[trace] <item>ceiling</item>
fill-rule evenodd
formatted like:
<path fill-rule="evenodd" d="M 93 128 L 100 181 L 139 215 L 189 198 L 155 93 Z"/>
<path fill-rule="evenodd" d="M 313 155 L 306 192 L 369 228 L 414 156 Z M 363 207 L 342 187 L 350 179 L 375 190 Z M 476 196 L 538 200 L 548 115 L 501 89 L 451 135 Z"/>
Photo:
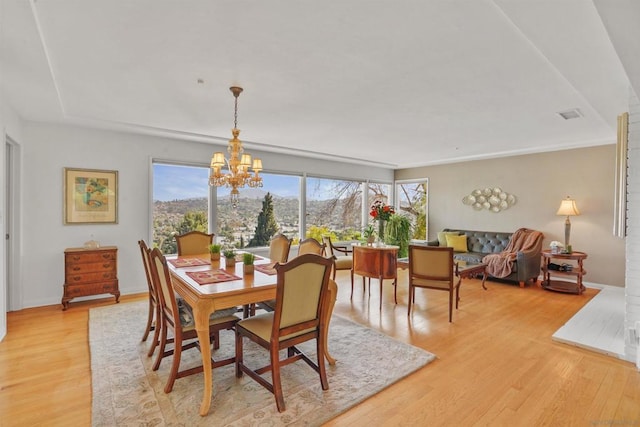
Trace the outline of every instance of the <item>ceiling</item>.
<path fill-rule="evenodd" d="M 277 152 L 294 152 L 313 157 L 362 162 L 393 169 L 614 143 L 616 139 L 616 116 L 629 108 L 629 70 L 639 63 L 638 54 L 623 53 L 625 44 L 611 44 L 629 37 L 615 23 L 636 16 L 635 33 L 640 21 L 640 7 L 620 11 L 620 4 L 633 5 L 632 0 L 621 0 L 613 7 L 611 0 L 426 0 L 412 1 L 348 0 L 337 2 L 262 0 L 215 1 L 211 0 L 2 0 L 2 90 L 12 108 L 25 120 L 63 123 L 216 143 L 227 143 L 233 123 L 233 97 L 228 88 L 237 84 L 245 89 L 239 99 L 238 126 L 246 148 Z M 556 113 L 578 108 L 580 117 L 566 121 Z M 611 38 L 604 26 L 620 33 Z"/>

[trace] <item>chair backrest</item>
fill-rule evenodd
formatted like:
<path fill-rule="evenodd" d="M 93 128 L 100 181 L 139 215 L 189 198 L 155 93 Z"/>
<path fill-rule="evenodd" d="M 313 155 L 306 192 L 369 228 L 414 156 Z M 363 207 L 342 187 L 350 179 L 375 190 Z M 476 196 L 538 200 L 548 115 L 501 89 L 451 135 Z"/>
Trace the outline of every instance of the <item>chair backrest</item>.
<path fill-rule="evenodd" d="M 270 242 L 269 253 L 269 258 L 271 262 L 286 263 L 288 260 L 289 253 L 291 244 L 291 240 L 282 234 L 278 234 L 272 238 Z"/>
<path fill-rule="evenodd" d="M 324 242 L 325 251 L 325 255 L 329 257 L 334 256 L 335 256 L 330 236 L 322 236 L 323 244 Z"/>
<path fill-rule="evenodd" d="M 298 248 L 298 256 L 309 253 L 317 254 L 318 255 L 322 255 L 324 250 L 325 245 L 319 242 L 313 238 L 308 238 L 300 241 Z"/>
<path fill-rule="evenodd" d="M 176 327 L 180 328 L 181 325 L 179 316 L 179 312 L 168 266 L 165 257 L 158 248 L 154 248 L 150 254 L 150 268 L 155 285 L 158 290 L 159 303 L 163 317 L 169 325 L 175 329 Z"/>
<path fill-rule="evenodd" d="M 138 241 L 142 257 L 144 269 L 149 291 L 149 295 L 152 300 L 157 303 L 157 295 L 153 280 L 151 276 L 150 261 L 150 251 L 143 239 Z"/>
<path fill-rule="evenodd" d="M 419 245 L 409 245 L 409 281 L 413 280 L 450 282 L 450 287 L 453 287 L 453 247 L 447 247 L 427 246 Z"/>
<path fill-rule="evenodd" d="M 310 332 L 317 331 L 322 317 L 325 312 L 324 308 L 328 286 L 333 260 L 316 254 L 304 254 L 285 264 L 275 263 L 277 274 L 276 307 L 275 306 L 272 336 L 278 336 L 280 340 Z"/>
<path fill-rule="evenodd" d="M 198 231 L 191 231 L 184 234 L 175 236 L 177 243 L 177 250 L 178 256 L 182 256 L 204 254 L 209 252 L 208 246 L 213 243 L 214 233 L 209 234 Z"/>

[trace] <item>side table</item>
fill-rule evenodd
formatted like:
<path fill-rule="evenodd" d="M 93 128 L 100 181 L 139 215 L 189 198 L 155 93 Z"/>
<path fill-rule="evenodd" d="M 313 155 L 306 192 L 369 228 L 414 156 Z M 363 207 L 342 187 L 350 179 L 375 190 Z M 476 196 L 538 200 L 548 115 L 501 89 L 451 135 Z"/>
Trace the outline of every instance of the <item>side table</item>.
<path fill-rule="evenodd" d="M 541 286 L 545 289 L 561 292 L 580 294 L 585 290 L 582 279 L 586 272 L 583 266 L 583 261 L 589 256 L 585 253 L 576 251 L 569 253 L 553 253 L 549 250 L 544 250 L 541 252 L 542 258 L 542 265 L 543 279 Z M 565 264 L 569 264 L 572 269 L 562 271 L 549 268 L 552 260 L 556 260 L 560 265 Z M 561 278 L 562 280 L 555 279 L 555 277 Z"/>

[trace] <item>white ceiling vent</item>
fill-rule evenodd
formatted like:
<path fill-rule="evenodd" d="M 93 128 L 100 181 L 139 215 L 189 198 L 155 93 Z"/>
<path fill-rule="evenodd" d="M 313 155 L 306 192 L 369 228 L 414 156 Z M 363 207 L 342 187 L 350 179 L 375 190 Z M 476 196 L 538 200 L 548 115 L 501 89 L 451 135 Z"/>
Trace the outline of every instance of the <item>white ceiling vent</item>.
<path fill-rule="evenodd" d="M 568 111 L 558 112 L 557 114 L 561 116 L 563 119 L 568 120 L 582 117 L 580 110 L 576 108 L 577 109 L 566 110 Z"/>

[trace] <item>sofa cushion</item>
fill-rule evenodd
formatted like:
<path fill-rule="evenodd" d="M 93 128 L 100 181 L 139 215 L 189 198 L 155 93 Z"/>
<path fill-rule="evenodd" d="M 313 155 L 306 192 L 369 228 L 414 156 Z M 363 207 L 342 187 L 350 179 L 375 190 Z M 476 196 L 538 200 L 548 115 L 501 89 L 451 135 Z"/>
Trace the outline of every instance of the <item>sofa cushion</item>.
<path fill-rule="evenodd" d="M 460 230 L 444 229 L 443 232 L 456 232 L 460 234 L 466 234 L 468 239 L 468 252 L 479 252 L 487 254 L 502 252 L 508 245 L 513 233 L 499 232 L 493 232 L 470 230 Z"/>
<path fill-rule="evenodd" d="M 437 236 L 439 245 L 443 247 L 448 246 L 447 243 L 446 236 L 448 235 L 452 235 L 456 236 L 460 234 L 459 232 L 455 231 L 456 232 L 452 232 L 440 231 L 442 232 L 438 232 Z"/>
<path fill-rule="evenodd" d="M 453 236 L 455 235 L 446 235 L 447 246 L 453 248 L 454 252 L 468 252 L 467 243 L 467 236 L 465 235 Z"/>
<path fill-rule="evenodd" d="M 468 263 L 477 264 L 482 263 L 482 259 L 487 255 L 483 253 L 473 252 L 466 252 L 462 253 L 458 253 L 454 254 L 454 261 L 463 261 Z"/>

